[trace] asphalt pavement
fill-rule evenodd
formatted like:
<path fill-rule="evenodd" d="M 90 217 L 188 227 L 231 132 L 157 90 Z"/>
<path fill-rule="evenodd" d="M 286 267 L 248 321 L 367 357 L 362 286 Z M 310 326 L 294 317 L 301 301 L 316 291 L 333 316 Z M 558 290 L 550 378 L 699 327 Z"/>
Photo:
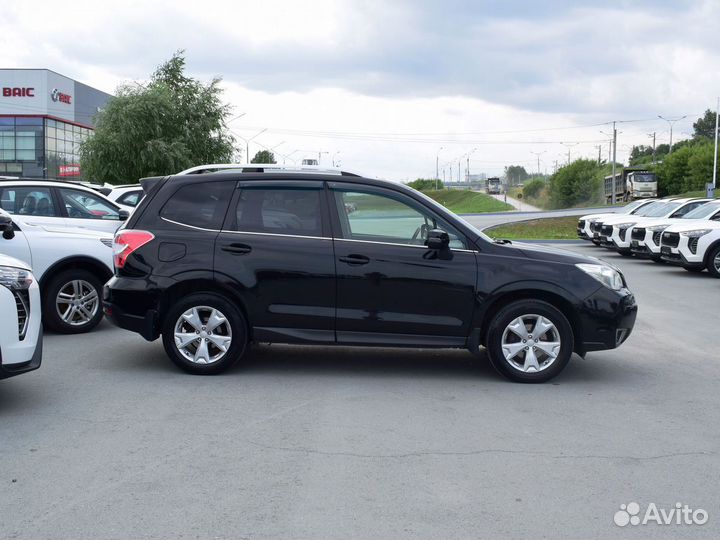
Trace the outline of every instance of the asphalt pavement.
<path fill-rule="evenodd" d="M 575 208 L 559 210 L 519 211 L 500 212 L 496 213 L 466 214 L 461 214 L 462 218 L 470 223 L 474 226 L 480 229 L 497 225 L 526 220 L 554 217 L 579 216 L 591 214 L 613 212 L 614 207 L 602 206 L 604 207 L 580 208 Z"/>
<path fill-rule="evenodd" d="M 256 346 L 246 360 L 224 376 L 200 377 L 180 373 L 166 358 L 161 345 L 103 323 L 94 333 L 77 336 L 47 335 L 42 369 L 0 383 L 0 538 L 40 539 L 137 538 L 449 539 L 454 538 L 716 538 L 720 536 L 720 408 L 717 400 L 720 377 L 717 331 L 720 280 L 649 262 L 623 258 L 588 244 L 570 249 L 604 257 L 623 269 L 640 305 L 636 330 L 622 348 L 575 358 L 558 378 L 544 386 L 507 383 L 482 359 L 463 351 L 445 351 L 273 346 Z M 630 502 L 670 509 L 678 502 L 709 513 L 706 525 L 615 525 L 613 515 Z"/>

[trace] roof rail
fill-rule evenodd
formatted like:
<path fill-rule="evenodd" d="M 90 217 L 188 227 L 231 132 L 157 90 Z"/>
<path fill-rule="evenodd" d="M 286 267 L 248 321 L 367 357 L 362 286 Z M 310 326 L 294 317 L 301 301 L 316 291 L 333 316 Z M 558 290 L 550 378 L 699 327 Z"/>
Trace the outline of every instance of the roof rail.
<path fill-rule="evenodd" d="M 304 166 L 276 164 L 248 163 L 250 164 L 210 164 L 195 166 L 177 173 L 177 175 L 185 175 L 229 171 L 233 171 L 245 173 L 250 173 L 277 172 L 299 174 L 307 174 L 311 173 L 328 174 L 359 177 L 361 175 L 337 169 L 303 165 Z"/>

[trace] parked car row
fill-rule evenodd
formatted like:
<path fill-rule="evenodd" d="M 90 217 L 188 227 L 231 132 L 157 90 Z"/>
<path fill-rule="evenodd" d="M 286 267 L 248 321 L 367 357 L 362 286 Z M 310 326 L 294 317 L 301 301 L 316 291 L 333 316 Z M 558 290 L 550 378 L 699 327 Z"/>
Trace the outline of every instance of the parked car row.
<path fill-rule="evenodd" d="M 668 198 L 664 199 L 635 201 L 615 213 L 584 215 L 578 221 L 577 232 L 579 237 L 615 251 L 624 256 L 636 256 L 645 257 L 657 263 L 669 263 L 679 265 L 689 271 L 697 272 L 706 270 L 715 277 L 720 278 L 720 200 L 700 198 Z"/>
<path fill-rule="evenodd" d="M 562 371 L 573 355 L 618 347 L 631 335 L 638 307 L 621 271 L 603 261 L 560 250 L 490 238 L 431 199 L 403 185 L 315 167 L 295 169 L 279 165 L 218 165 L 197 166 L 174 176 L 144 179 L 135 210 L 126 213 L 103 195 L 54 182 L 0 181 L 2 242 L 0 252 L 16 258 L 0 261 L 4 269 L 2 305 L 13 303 L 13 316 L 2 320 L 12 335 L 0 335 L 3 373 L 13 372 L 13 364 L 35 367 L 37 348 L 24 330 L 29 314 L 38 330 L 40 317 L 47 327 L 66 333 L 87 331 L 99 323 L 101 308 L 110 321 L 151 341 L 160 338 L 171 361 L 194 375 L 220 373 L 235 364 L 253 342 L 399 347 L 486 349 L 491 364 L 504 376 L 516 382 L 543 383 Z M 4 353 L 27 339 L 23 354 Z"/>

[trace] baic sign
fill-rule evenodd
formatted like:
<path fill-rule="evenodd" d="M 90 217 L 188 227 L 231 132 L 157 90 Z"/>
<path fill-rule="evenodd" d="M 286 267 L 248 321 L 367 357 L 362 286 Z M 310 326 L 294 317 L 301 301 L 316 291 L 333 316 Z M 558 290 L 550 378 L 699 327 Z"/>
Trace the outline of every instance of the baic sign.
<path fill-rule="evenodd" d="M 35 97 L 35 87 L 2 87 L 2 97 Z"/>
<path fill-rule="evenodd" d="M 61 102 L 67 104 L 71 104 L 71 95 L 60 92 L 57 88 L 56 88 L 51 91 L 51 97 L 52 101 L 57 102 Z"/>
<path fill-rule="evenodd" d="M 58 175 L 59 177 L 80 176 L 80 165 L 76 164 L 69 165 L 60 165 L 59 168 Z"/>

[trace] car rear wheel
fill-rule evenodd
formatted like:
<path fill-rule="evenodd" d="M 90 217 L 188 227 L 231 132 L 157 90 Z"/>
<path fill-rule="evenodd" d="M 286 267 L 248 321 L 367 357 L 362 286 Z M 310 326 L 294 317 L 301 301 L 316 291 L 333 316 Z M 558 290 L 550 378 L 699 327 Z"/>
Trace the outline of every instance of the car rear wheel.
<path fill-rule="evenodd" d="M 709 253 L 708 258 L 707 267 L 708 271 L 712 276 L 716 278 L 720 278 L 720 245 L 717 246 Z"/>
<path fill-rule="evenodd" d="M 70 269 L 62 272 L 51 278 L 44 290 L 43 299 L 43 320 L 46 326 L 57 332 L 67 334 L 74 334 L 88 332 L 97 326 L 102 318 L 101 294 L 102 282 L 97 276 L 87 270 L 77 269 Z"/>
<path fill-rule="evenodd" d="M 571 357 L 573 348 L 573 332 L 569 322 L 562 312 L 547 302 L 535 300 L 520 300 L 511 303 L 500 310 L 491 321 L 487 332 L 486 344 L 490 360 L 496 370 L 512 381 L 527 383 L 541 383 L 550 380 L 564 369 Z"/>
<path fill-rule="evenodd" d="M 246 321 L 237 307 L 220 296 L 210 293 L 198 293 L 183 298 L 170 308 L 165 319 L 162 332 L 163 344 L 167 354 L 176 365 L 192 374 L 215 374 L 225 371 L 235 364 L 243 354 L 247 345 L 247 328 Z"/>

